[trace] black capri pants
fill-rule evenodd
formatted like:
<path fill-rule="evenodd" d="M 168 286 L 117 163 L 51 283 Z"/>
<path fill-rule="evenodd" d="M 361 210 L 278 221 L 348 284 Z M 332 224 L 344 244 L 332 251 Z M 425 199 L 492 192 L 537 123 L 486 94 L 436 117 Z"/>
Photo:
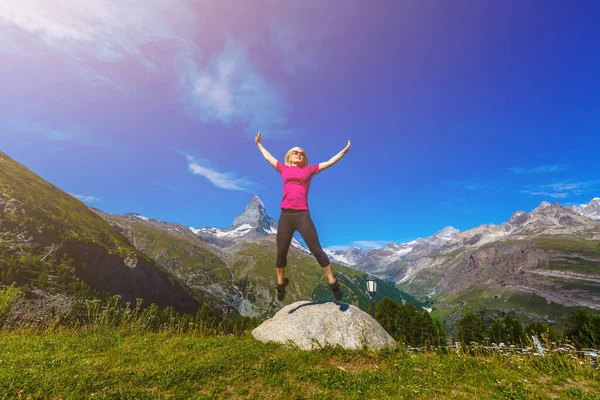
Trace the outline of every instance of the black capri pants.
<path fill-rule="evenodd" d="M 276 236 L 277 250 L 276 267 L 281 268 L 287 266 L 287 256 L 294 232 L 298 230 L 306 243 L 309 249 L 321 267 L 327 267 L 330 263 L 329 258 L 320 245 L 315 226 L 311 220 L 309 210 L 281 209 L 281 215 L 278 224 L 277 232 Z"/>

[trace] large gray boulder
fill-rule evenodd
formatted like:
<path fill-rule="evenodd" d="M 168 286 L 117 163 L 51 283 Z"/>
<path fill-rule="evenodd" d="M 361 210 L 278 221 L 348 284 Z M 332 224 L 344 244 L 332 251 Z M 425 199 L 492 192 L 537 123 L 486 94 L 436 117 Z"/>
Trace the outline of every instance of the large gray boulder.
<path fill-rule="evenodd" d="M 368 314 L 354 306 L 335 302 L 319 302 L 299 301 L 285 307 L 278 312 L 270 319 L 266 321 L 252 331 L 253 336 L 257 339 L 264 342 L 272 341 L 287 344 L 294 344 L 304 350 L 308 350 L 326 346 L 340 346 L 347 349 L 360 349 L 364 346 L 369 349 L 395 348 L 396 344 L 395 340 L 383 329 L 379 323 Z"/>

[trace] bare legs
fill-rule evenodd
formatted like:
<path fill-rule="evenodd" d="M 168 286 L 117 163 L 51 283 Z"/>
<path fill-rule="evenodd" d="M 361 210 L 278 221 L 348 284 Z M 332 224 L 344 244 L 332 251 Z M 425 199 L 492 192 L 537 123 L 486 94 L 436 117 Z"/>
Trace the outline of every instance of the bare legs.
<path fill-rule="evenodd" d="M 282 285 L 284 282 L 285 267 L 281 268 L 277 267 L 276 269 L 277 273 L 277 281 L 278 285 Z"/>
<path fill-rule="evenodd" d="M 333 284 L 336 280 L 334 276 L 330 265 L 327 266 L 322 268 L 328 279 L 329 283 L 329 284 Z M 277 276 L 277 283 L 280 285 L 284 283 L 285 271 L 285 267 L 281 268 L 277 267 L 279 268 L 276 268 Z"/>
<path fill-rule="evenodd" d="M 323 266 L 323 270 L 327 276 L 329 283 L 329 284 L 333 284 L 336 280 L 334 276 L 331 268 L 329 264 L 328 266 L 324 267 Z"/>

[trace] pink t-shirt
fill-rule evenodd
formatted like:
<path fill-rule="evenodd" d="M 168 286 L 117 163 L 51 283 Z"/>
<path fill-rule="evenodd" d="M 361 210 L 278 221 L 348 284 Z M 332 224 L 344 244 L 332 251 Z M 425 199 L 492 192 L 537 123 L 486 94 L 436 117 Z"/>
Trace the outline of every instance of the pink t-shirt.
<path fill-rule="evenodd" d="M 319 172 L 319 165 L 315 164 L 301 168 L 294 166 L 288 166 L 278 161 L 276 167 L 282 177 L 283 185 L 283 197 L 279 207 L 284 208 L 302 210 L 309 210 L 307 198 L 311 180 L 313 176 Z"/>

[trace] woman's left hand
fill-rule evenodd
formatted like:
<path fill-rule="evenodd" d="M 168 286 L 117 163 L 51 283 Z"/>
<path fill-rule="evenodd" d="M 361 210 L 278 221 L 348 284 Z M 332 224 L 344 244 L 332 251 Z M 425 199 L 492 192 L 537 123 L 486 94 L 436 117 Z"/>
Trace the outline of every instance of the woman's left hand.
<path fill-rule="evenodd" d="M 351 141 L 349 139 L 348 142 L 345 148 L 344 149 L 344 153 L 347 153 L 348 152 L 351 145 Z"/>

